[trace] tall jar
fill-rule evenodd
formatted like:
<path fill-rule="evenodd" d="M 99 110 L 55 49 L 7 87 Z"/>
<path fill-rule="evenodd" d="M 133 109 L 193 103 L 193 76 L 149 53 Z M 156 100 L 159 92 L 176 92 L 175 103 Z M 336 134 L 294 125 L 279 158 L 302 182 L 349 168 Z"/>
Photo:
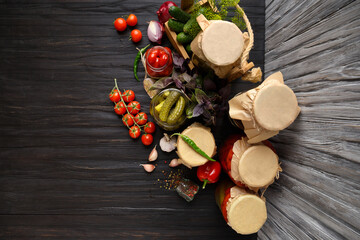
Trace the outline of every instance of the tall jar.
<path fill-rule="evenodd" d="M 232 182 L 228 180 L 226 180 L 219 183 L 217 187 L 215 192 L 215 196 L 216 202 L 221 211 L 224 218 L 228 225 L 234 229 L 237 233 L 242 234 L 252 234 L 257 232 L 263 225 L 266 221 L 267 217 L 267 212 L 266 208 L 265 199 L 259 196 L 253 192 L 248 189 L 237 186 Z"/>
<path fill-rule="evenodd" d="M 278 178 L 278 175 L 281 170 L 278 161 L 278 157 L 269 141 L 265 141 L 255 145 L 251 145 L 247 143 L 247 137 L 240 135 L 233 135 L 228 138 L 220 149 L 219 154 L 220 161 L 224 170 L 235 184 L 242 187 L 246 186 L 252 190 L 257 191 L 261 188 L 265 188 L 274 182 L 275 178 Z"/>
<path fill-rule="evenodd" d="M 146 51 L 145 55 L 146 69 L 147 72 L 150 77 L 154 78 L 158 78 L 165 77 L 171 75 L 171 74 L 173 70 L 173 61 L 172 54 L 170 48 L 166 47 L 158 46 L 156 46 Z"/>

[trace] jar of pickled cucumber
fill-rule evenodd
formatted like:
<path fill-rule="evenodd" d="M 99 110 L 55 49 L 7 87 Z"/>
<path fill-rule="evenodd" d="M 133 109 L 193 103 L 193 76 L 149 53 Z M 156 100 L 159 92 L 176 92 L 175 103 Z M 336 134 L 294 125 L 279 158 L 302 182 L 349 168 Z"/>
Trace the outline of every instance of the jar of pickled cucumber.
<path fill-rule="evenodd" d="M 153 117 L 155 121 L 159 126 L 165 130 L 170 131 L 176 130 L 184 124 L 186 120 L 186 109 L 188 106 L 188 101 L 189 103 L 187 96 L 183 92 L 178 89 L 174 88 L 170 88 L 162 91 L 155 96 L 153 98 L 150 104 L 150 113 Z"/>

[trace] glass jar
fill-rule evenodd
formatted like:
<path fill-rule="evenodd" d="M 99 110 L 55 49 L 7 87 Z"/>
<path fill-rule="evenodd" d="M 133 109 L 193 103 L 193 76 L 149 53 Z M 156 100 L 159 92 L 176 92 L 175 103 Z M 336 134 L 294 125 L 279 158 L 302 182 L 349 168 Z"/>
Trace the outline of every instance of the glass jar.
<path fill-rule="evenodd" d="M 147 72 L 150 77 L 154 78 L 158 78 L 165 77 L 171 75 L 171 74 L 173 70 L 173 60 L 171 51 L 169 48 L 160 46 L 156 46 L 146 51 L 145 55 L 146 69 Z"/>
<path fill-rule="evenodd" d="M 178 89 L 174 88 L 170 88 L 162 91 L 152 98 L 150 105 L 150 113 L 153 117 L 158 126 L 168 131 L 172 131 L 177 129 L 183 125 L 187 121 L 186 114 L 186 110 L 188 106 L 189 102 L 188 98 L 183 92 Z M 161 120 L 160 114 L 163 106 L 165 102 L 169 97 L 172 98 L 174 97 L 177 98 L 176 101 L 171 101 L 173 102 L 172 106 L 167 106 L 169 107 L 168 111 L 167 118 Z M 175 109 L 177 110 L 175 115 Z M 171 116 L 171 122 L 170 118 Z"/>
<path fill-rule="evenodd" d="M 246 188 L 235 186 L 230 180 L 226 180 L 219 183 L 215 191 L 215 199 L 217 204 L 220 209 L 225 220 L 229 226 L 233 228 L 237 233 L 246 235 L 255 233 L 262 227 L 265 222 L 267 218 L 267 213 L 265 201 L 264 199 L 260 197 L 255 193 Z"/>
<path fill-rule="evenodd" d="M 241 187 L 247 187 L 255 191 L 268 186 L 273 182 L 276 177 L 276 180 L 281 169 L 278 163 L 278 157 L 275 150 L 270 142 L 266 140 L 256 145 L 251 145 L 247 143 L 247 137 L 240 135 L 231 135 L 224 143 L 219 152 L 219 158 L 223 169 L 235 184 Z M 237 146 L 233 147 L 237 141 L 239 141 Z M 233 152 L 236 151 L 236 154 Z"/>

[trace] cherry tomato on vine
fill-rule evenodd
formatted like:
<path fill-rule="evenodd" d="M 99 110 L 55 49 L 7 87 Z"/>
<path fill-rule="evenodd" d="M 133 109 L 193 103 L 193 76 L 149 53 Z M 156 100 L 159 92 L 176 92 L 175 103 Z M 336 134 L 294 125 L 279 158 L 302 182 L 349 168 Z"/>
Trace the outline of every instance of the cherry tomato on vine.
<path fill-rule="evenodd" d="M 121 92 L 116 89 L 113 89 L 109 94 L 109 98 L 112 102 L 116 102 L 115 103 L 120 101 L 120 96 Z"/>
<path fill-rule="evenodd" d="M 127 24 L 124 18 L 117 18 L 114 22 L 114 26 L 116 30 L 120 31 L 124 31 L 126 29 L 127 25 Z"/>
<path fill-rule="evenodd" d="M 146 134 L 148 133 L 144 134 L 143 134 L 141 138 L 142 143 L 147 146 L 151 144 L 152 144 L 153 140 L 153 136 L 150 134 Z"/>
<path fill-rule="evenodd" d="M 139 137 L 141 132 L 139 127 L 137 126 L 132 126 L 129 130 L 129 134 L 131 138 L 135 139 Z"/>
<path fill-rule="evenodd" d="M 147 123 L 146 123 L 144 127 L 144 131 L 147 133 L 154 133 L 155 131 L 155 124 L 153 122 L 149 122 Z"/>
<path fill-rule="evenodd" d="M 135 124 L 134 123 L 134 122 L 131 115 L 129 114 L 125 114 L 122 119 L 124 125 L 130 127 Z"/>
<path fill-rule="evenodd" d="M 141 107 L 140 103 L 137 101 L 132 101 L 127 105 L 128 111 L 131 113 L 129 114 L 135 115 L 140 111 Z"/>
<path fill-rule="evenodd" d="M 123 100 L 127 103 L 128 103 L 134 100 L 135 99 L 135 95 L 134 91 L 130 90 L 126 90 L 122 95 Z"/>
<path fill-rule="evenodd" d="M 143 112 L 141 112 L 137 114 L 134 118 L 135 122 L 140 125 L 144 125 L 147 122 L 148 118 L 147 114 Z"/>
<path fill-rule="evenodd" d="M 121 115 L 125 114 L 127 111 L 126 112 L 126 107 L 124 103 L 123 102 L 119 102 L 114 106 L 114 110 L 116 114 Z"/>
<path fill-rule="evenodd" d="M 126 21 L 127 25 L 131 26 L 135 26 L 137 23 L 137 19 L 136 15 L 132 14 L 130 14 L 127 19 Z"/>
<path fill-rule="evenodd" d="M 140 30 L 136 29 L 135 29 L 131 31 L 131 37 L 130 37 L 132 41 L 136 43 L 140 41 L 142 38 L 142 34 Z"/>

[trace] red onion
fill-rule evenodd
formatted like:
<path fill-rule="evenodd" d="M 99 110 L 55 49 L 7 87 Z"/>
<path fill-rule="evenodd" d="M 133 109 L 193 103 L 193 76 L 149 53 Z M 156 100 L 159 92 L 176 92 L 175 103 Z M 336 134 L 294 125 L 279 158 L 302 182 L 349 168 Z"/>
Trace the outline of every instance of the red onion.
<path fill-rule="evenodd" d="M 156 12 L 158 16 L 160 23 L 164 24 L 167 21 L 171 18 L 171 15 L 169 13 L 169 8 L 172 6 L 177 6 L 174 2 L 170 1 L 167 1 L 162 4 L 157 12 Z"/>
<path fill-rule="evenodd" d="M 151 42 L 155 42 L 159 44 L 161 44 L 161 40 L 163 36 L 164 29 L 162 25 L 157 21 L 150 21 L 147 31 L 147 33 L 148 37 Z"/>

